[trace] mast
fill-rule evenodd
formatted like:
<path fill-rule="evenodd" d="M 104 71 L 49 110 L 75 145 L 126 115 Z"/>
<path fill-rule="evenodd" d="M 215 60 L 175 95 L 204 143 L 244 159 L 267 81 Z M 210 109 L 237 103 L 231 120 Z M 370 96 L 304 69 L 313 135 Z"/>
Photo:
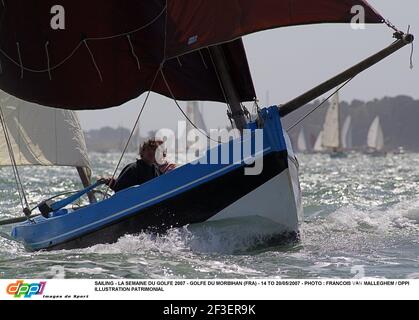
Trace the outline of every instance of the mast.
<path fill-rule="evenodd" d="M 246 128 L 247 124 L 246 120 L 241 104 L 241 102 L 229 71 L 228 65 L 222 48 L 220 45 L 212 47 L 209 49 L 215 64 L 216 71 L 219 77 L 220 82 L 226 96 L 227 102 L 229 106 L 232 118 L 237 129 L 241 132 Z"/>
<path fill-rule="evenodd" d="M 411 34 L 406 34 L 399 32 L 394 34 L 394 36 L 397 40 L 391 44 L 391 45 L 361 62 L 323 83 L 300 96 L 279 107 L 280 114 L 283 117 L 297 110 L 313 100 L 354 77 L 360 73 L 368 69 L 382 60 L 406 46 L 414 41 L 414 36 Z"/>
<path fill-rule="evenodd" d="M 88 174 L 87 173 L 85 168 L 81 167 L 78 167 L 76 168 L 79 175 L 84 188 L 86 188 L 90 186 L 91 184 L 91 180 Z M 90 203 L 96 203 L 97 201 L 97 200 L 93 192 L 88 192 L 87 195 Z"/>

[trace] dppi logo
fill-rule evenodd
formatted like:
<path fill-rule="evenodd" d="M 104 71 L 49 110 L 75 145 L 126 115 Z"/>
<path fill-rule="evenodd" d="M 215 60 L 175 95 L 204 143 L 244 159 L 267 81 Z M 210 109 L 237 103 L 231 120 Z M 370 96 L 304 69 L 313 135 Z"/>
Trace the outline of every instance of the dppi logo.
<path fill-rule="evenodd" d="M 46 284 L 46 282 L 33 283 L 31 284 L 25 283 L 21 280 L 11 284 L 7 287 L 7 294 L 12 295 L 16 298 L 20 298 L 22 297 L 26 298 L 30 298 L 34 295 L 42 295 L 44 291 Z"/>

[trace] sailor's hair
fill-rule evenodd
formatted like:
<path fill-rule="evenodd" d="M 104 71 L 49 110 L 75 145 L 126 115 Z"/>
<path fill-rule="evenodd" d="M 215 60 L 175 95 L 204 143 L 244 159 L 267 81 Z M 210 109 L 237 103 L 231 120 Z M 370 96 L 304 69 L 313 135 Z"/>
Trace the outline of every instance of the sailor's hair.
<path fill-rule="evenodd" d="M 146 150 L 150 150 L 156 151 L 160 146 L 164 144 L 164 141 L 155 139 L 154 138 L 148 140 L 141 145 L 139 152 L 142 158 Z M 164 158 L 166 156 L 166 152 L 164 152 L 163 154 Z"/>

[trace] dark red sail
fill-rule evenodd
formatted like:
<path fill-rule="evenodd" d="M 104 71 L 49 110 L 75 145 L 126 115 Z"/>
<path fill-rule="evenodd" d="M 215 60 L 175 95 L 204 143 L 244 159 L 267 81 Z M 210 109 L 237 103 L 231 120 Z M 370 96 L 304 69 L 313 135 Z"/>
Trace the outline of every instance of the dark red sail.
<path fill-rule="evenodd" d="M 365 15 L 365 23 L 380 23 L 384 19 L 365 1 L 359 0 L 225 0 L 168 0 L 168 56 L 176 56 L 195 49 L 226 42 L 257 31 L 287 26 L 321 23 L 348 23 L 352 21 L 359 6 L 363 8 Z"/>
<path fill-rule="evenodd" d="M 168 96 L 172 93 L 178 100 L 202 100 L 225 101 L 207 46 L 222 43 L 229 69 L 241 100 L 245 101 L 254 100 L 255 93 L 244 48 L 240 37 L 245 34 L 265 29 L 289 25 L 328 22 L 350 22 L 353 16 L 351 9 L 353 5 L 364 5 L 366 12 L 366 22 L 379 22 L 383 19 L 364 1 L 358 0 L 199 0 L 100 0 L 80 1 L 76 0 L 1 0 L 0 8 L 0 88 L 17 97 L 44 105 L 70 109 L 100 109 L 119 105 L 149 90 Z M 52 28 L 51 22 L 57 15 L 58 10 L 50 10 L 58 4 L 65 10 L 65 29 Z M 163 79 L 162 72 L 170 86 L 170 91 Z"/>

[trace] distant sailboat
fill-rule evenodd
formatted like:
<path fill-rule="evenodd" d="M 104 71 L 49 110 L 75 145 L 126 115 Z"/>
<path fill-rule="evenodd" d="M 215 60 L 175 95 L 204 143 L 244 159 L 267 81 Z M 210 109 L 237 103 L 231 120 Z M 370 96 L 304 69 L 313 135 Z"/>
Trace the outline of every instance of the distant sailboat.
<path fill-rule="evenodd" d="M 202 140 L 197 142 L 192 139 L 197 136 L 205 137 L 202 135 L 209 133 L 208 129 L 203 116 L 203 111 L 201 107 L 198 102 L 192 101 L 194 102 L 188 102 L 186 106 L 186 115 L 190 121 L 186 121 L 186 126 L 184 129 L 184 131 L 179 133 L 180 139 L 182 142 L 178 147 L 176 157 L 179 164 L 188 162 L 188 151 L 192 148 L 201 152 L 207 148 L 206 144 L 202 144 Z M 195 132 L 194 136 L 191 132 Z M 195 125 L 193 127 L 192 123 Z M 199 130 L 195 129 L 198 128 Z"/>
<path fill-rule="evenodd" d="M 348 116 L 345 120 L 342 130 L 342 145 L 344 150 L 349 150 L 353 148 L 352 131 L 352 117 L 350 116 Z"/>
<path fill-rule="evenodd" d="M 380 121 L 380 118 L 377 116 L 372 123 L 369 129 L 368 133 L 367 142 L 367 146 L 368 148 L 367 153 L 371 155 L 382 155 L 386 153 L 383 151 L 384 147 L 384 136 Z"/>
<path fill-rule="evenodd" d="M 321 131 L 318 136 L 314 145 L 313 150 L 315 152 L 320 153 L 325 151 L 325 148 L 323 146 L 323 131 Z"/>
<path fill-rule="evenodd" d="M 351 119 L 349 116 L 346 120 L 342 128 L 341 123 L 341 114 L 340 109 L 339 94 L 337 93 L 331 98 L 331 103 L 327 112 L 321 136 L 322 142 L 322 151 L 329 151 L 332 156 L 345 156 L 344 150 L 350 148 L 348 144 L 352 144 L 351 139 Z"/>
<path fill-rule="evenodd" d="M 195 124 L 198 128 L 204 132 L 208 133 L 207 127 L 204 120 L 202 109 L 198 102 L 188 102 L 187 107 L 187 115 L 191 122 Z M 189 121 L 187 123 L 187 127 L 186 129 L 188 134 L 191 130 L 195 129 Z"/>
<path fill-rule="evenodd" d="M 308 150 L 306 141 L 304 128 L 302 128 L 300 132 L 298 137 L 297 144 L 298 151 L 303 153 L 308 151 L 306 150 Z"/>

